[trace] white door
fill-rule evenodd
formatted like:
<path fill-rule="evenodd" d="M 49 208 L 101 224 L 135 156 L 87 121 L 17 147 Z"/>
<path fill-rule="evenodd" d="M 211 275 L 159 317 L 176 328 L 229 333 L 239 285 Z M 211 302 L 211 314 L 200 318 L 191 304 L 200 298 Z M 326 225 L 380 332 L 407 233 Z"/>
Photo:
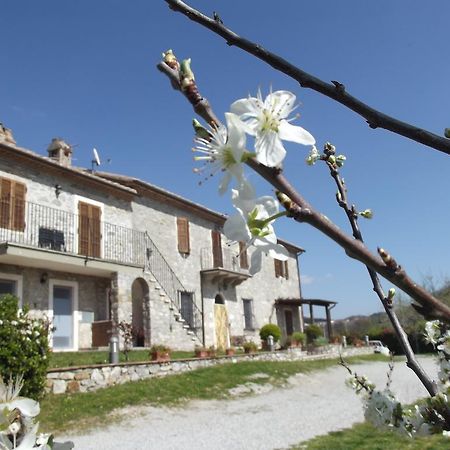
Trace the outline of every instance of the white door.
<path fill-rule="evenodd" d="M 63 286 L 53 285 L 53 325 L 55 328 L 53 334 L 53 347 L 55 350 L 74 349 L 74 289 L 70 286 Z"/>

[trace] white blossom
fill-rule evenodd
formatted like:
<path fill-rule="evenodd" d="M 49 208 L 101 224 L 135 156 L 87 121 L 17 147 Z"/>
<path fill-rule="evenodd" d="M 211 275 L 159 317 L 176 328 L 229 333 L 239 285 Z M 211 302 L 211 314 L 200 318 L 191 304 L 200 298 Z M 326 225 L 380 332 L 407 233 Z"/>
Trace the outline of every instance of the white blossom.
<path fill-rule="evenodd" d="M 246 136 L 241 124 L 236 115 L 229 113 L 225 114 L 227 126 L 221 125 L 216 128 L 211 127 L 207 132 L 209 137 L 196 136 L 194 140 L 197 144 L 193 149 L 194 152 L 201 154 L 201 156 L 195 156 L 194 160 L 205 162 L 204 166 L 193 170 L 199 174 L 209 169 L 209 177 L 218 172 L 224 172 L 224 176 L 219 187 L 219 193 L 223 194 L 227 189 L 232 177 L 235 177 L 239 185 L 245 183 L 245 179 L 242 164 L 243 159 L 248 152 L 245 151 Z"/>
<path fill-rule="evenodd" d="M 262 260 L 262 253 L 267 254 L 274 258 L 281 260 L 287 260 L 288 254 L 286 248 L 277 243 L 277 239 L 271 222 L 276 219 L 274 218 L 278 213 L 278 201 L 270 196 L 255 198 L 254 191 L 250 184 L 239 190 L 232 189 L 232 200 L 234 206 L 239 213 L 226 219 L 223 230 L 226 237 L 231 241 L 240 241 L 245 242 L 247 246 L 253 246 L 255 248 L 251 256 L 251 262 L 249 273 L 253 275 L 261 270 Z"/>
<path fill-rule="evenodd" d="M 284 140 L 294 142 L 305 145 L 315 145 L 315 138 L 307 131 L 301 127 L 293 125 L 289 123 L 292 119 L 287 119 L 294 109 L 294 105 L 296 98 L 293 93 L 286 91 L 277 91 L 270 94 L 263 100 L 260 90 L 256 96 L 238 100 L 231 105 L 231 112 L 236 113 L 245 126 L 246 133 L 255 136 L 255 143 L 256 159 L 261 163 L 267 166 L 272 167 L 279 166 L 285 157 L 286 151 L 281 141 Z"/>

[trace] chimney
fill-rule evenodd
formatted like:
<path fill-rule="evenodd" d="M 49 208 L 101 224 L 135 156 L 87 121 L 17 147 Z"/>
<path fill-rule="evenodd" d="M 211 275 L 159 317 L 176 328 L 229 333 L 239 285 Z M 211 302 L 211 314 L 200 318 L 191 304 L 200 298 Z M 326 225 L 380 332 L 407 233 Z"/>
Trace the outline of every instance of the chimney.
<path fill-rule="evenodd" d="M 16 140 L 15 142 L 11 129 L 6 128 L 1 122 L 0 124 L 0 142 L 4 142 L 15 145 L 16 144 Z"/>
<path fill-rule="evenodd" d="M 67 167 L 71 167 L 72 151 L 72 147 L 60 138 L 53 138 L 47 150 L 49 158 L 50 158 L 61 165 Z"/>

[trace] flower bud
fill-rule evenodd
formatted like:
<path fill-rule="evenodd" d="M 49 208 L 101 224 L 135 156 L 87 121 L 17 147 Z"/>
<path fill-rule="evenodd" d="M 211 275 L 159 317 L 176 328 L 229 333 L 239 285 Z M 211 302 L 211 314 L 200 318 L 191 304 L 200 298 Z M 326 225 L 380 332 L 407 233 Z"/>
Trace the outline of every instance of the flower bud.
<path fill-rule="evenodd" d="M 285 194 L 279 191 L 276 191 L 276 195 L 278 200 L 284 207 L 288 211 L 293 208 L 294 204 L 290 198 Z"/>
<path fill-rule="evenodd" d="M 388 292 L 387 299 L 388 301 L 392 302 L 395 296 L 396 292 L 395 288 L 390 288 Z"/>
<path fill-rule="evenodd" d="M 163 60 L 167 65 L 173 69 L 178 70 L 179 70 L 179 63 L 176 57 L 171 49 L 170 49 L 165 52 L 162 53 L 163 59 Z"/>
<path fill-rule="evenodd" d="M 373 218 L 373 213 L 371 209 L 366 209 L 363 211 L 359 212 L 359 215 L 367 219 L 369 219 Z"/>
<path fill-rule="evenodd" d="M 336 158 L 335 156 L 331 154 L 328 158 L 328 162 L 329 162 L 334 165 L 336 162 Z"/>
<path fill-rule="evenodd" d="M 180 67 L 180 75 L 181 83 L 183 88 L 186 87 L 191 84 L 195 79 L 193 71 L 192 71 L 190 66 L 191 62 L 190 58 L 187 59 L 182 61 Z"/>
<path fill-rule="evenodd" d="M 335 146 L 330 143 L 331 142 L 326 142 L 324 145 L 324 152 L 328 155 L 334 155 L 336 151 L 336 150 Z"/>
<path fill-rule="evenodd" d="M 211 139 L 211 135 L 206 128 L 205 129 L 197 119 L 193 119 L 192 123 L 196 136 L 197 137 L 210 141 Z"/>
<path fill-rule="evenodd" d="M 444 133 L 446 138 L 450 138 L 450 128 L 445 128 L 445 132 Z"/>
<path fill-rule="evenodd" d="M 338 167 L 342 167 L 343 166 L 345 161 L 346 161 L 346 156 L 341 154 L 336 157 L 336 163 Z"/>

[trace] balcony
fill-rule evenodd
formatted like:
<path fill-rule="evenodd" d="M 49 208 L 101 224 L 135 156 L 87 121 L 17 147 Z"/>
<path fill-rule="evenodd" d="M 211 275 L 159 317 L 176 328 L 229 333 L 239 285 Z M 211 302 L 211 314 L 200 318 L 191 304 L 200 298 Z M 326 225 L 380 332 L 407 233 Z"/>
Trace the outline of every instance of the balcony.
<path fill-rule="evenodd" d="M 222 283 L 225 285 L 231 284 L 230 285 L 235 286 L 240 284 L 251 277 L 246 269 L 240 267 L 238 255 L 230 249 L 221 249 L 221 254 L 215 256 L 210 248 L 201 248 L 201 274 L 203 278 L 207 279 L 213 283 Z"/>
<path fill-rule="evenodd" d="M 47 260 L 57 261 L 68 263 L 67 258 L 63 259 L 56 257 L 60 255 L 75 256 L 86 266 L 88 261 L 97 261 L 144 267 L 147 259 L 146 254 L 147 245 L 145 233 L 92 218 L 33 203 L 7 199 L 0 202 L 0 237 L 1 249 L 0 254 L 25 258 L 26 257 L 40 259 L 44 265 Z M 13 252 L 12 248 L 31 249 L 28 254 L 19 251 Z M 14 263 L 13 258 L 4 262 Z M 104 270 L 112 270 L 103 264 Z M 43 250 L 47 256 L 42 255 Z"/>

